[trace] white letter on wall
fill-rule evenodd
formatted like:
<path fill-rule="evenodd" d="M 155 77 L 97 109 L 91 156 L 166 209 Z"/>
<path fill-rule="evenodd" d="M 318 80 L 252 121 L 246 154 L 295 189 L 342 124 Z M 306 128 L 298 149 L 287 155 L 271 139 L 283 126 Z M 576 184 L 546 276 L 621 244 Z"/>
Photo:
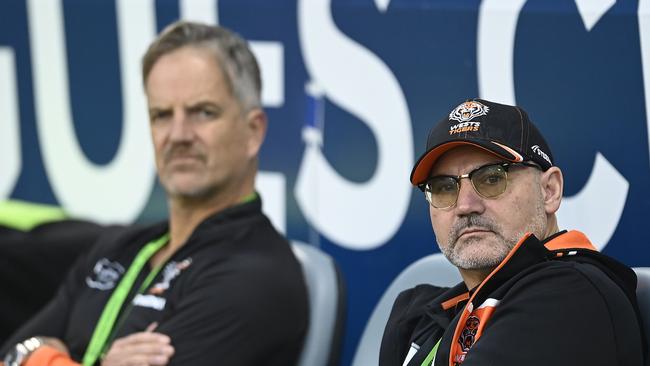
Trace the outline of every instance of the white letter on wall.
<path fill-rule="evenodd" d="M 218 8 L 218 0 L 180 0 L 179 6 L 182 19 L 190 21 L 206 23 L 215 25 L 219 23 Z"/>
<path fill-rule="evenodd" d="M 516 104 L 513 68 L 514 43 L 519 13 L 527 0 L 483 0 L 479 14 L 478 39 L 478 62 L 479 94 L 484 98 L 503 103 Z M 626 201 L 629 184 L 600 153 L 598 153 L 588 182 L 578 194 L 565 198 L 558 215 L 561 228 L 578 229 L 585 232 L 597 248 L 601 249 L 605 247 L 616 229 Z M 590 215 L 590 213 L 608 211 L 610 215 Z M 603 7 L 598 11 L 605 11 L 610 8 Z M 592 28 L 592 23 L 585 23 L 586 28 L 589 24 Z M 610 182 L 606 186 L 600 182 Z M 595 11 L 592 6 L 589 11 Z"/>
<path fill-rule="evenodd" d="M 69 98 L 68 73 L 61 0 L 28 0 L 30 38 L 36 106 L 36 117 L 44 164 L 54 192 L 62 206 L 73 215 L 90 218 L 103 222 L 130 222 L 138 216 L 149 198 L 154 178 L 153 152 L 150 141 L 145 99 L 142 91 L 140 69 L 140 60 L 156 31 L 153 0 L 117 0 L 117 12 L 122 92 L 123 126 L 120 144 L 112 161 L 105 166 L 98 166 L 87 159 L 77 140 L 71 115 Z"/>
<path fill-rule="evenodd" d="M 595 246 L 600 250 L 605 247 L 612 235 L 622 215 L 626 200 L 629 184 L 625 178 L 611 165 L 603 155 L 597 152 L 592 172 L 585 186 L 576 195 L 563 198 L 562 206 L 557 215 L 559 223 L 566 229 L 579 228 L 587 233 Z M 603 201 L 607 202 L 607 206 L 601 206 Z M 617 189 L 610 188 L 617 187 Z"/>
<path fill-rule="evenodd" d="M 16 73 L 14 51 L 10 48 L 0 46 L 0 157 L 0 200 L 8 198 L 14 188 L 20 173 L 22 164 L 20 127 L 17 80 Z"/>
<path fill-rule="evenodd" d="M 350 249 L 363 250 L 379 247 L 392 237 L 400 227 L 407 210 L 412 190 L 407 180 L 413 161 L 413 148 L 411 124 L 407 105 L 399 84 L 389 68 L 375 55 L 350 39 L 338 30 L 332 19 L 329 0 L 301 0 L 298 4 L 298 20 L 301 47 L 306 66 L 313 82 L 321 88 L 328 99 L 366 123 L 377 141 L 378 151 L 377 167 L 371 179 L 361 184 L 349 181 L 339 175 L 323 155 L 319 145 L 319 137 L 305 139 L 306 147 L 296 183 L 295 194 L 300 207 L 310 224 L 335 243 Z M 318 136 L 322 132 L 308 126 L 302 136 Z"/>
<path fill-rule="evenodd" d="M 263 88 L 262 93 L 262 102 L 264 106 L 271 107 L 281 107 L 284 103 L 284 50 L 282 42 L 266 41 L 256 41 L 250 40 L 249 43 L 251 49 L 255 55 L 260 67 Z M 218 12 L 218 0 L 181 0 L 180 4 L 181 12 L 181 16 L 184 20 L 201 22 L 216 25 L 219 23 Z"/>
<path fill-rule="evenodd" d="M 645 108 L 647 125 L 648 143 L 649 153 L 650 151 L 650 0 L 639 0 L 638 11 L 638 15 L 639 31 L 643 76 L 645 100 Z"/>

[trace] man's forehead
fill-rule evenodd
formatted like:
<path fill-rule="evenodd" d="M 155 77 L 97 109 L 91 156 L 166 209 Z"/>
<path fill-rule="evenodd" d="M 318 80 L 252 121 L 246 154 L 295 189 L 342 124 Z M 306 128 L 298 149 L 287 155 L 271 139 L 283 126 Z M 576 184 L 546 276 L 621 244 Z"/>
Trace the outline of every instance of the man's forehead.
<path fill-rule="evenodd" d="M 209 101 L 216 102 L 221 101 L 230 97 L 230 93 L 221 89 L 222 87 L 216 83 L 204 83 L 199 82 L 193 83 L 188 81 L 181 83 L 163 83 L 155 85 L 151 88 L 145 91 L 146 98 L 150 106 L 159 106 L 176 104 L 180 104 L 189 106 Z"/>
<path fill-rule="evenodd" d="M 166 53 L 156 60 L 152 67 L 145 84 L 145 89 L 148 89 L 156 84 L 163 83 L 178 83 L 192 79 L 196 83 L 217 81 L 220 83 L 226 83 L 224 70 L 212 51 L 203 47 L 185 46 Z"/>
<path fill-rule="evenodd" d="M 223 101 L 215 99 L 214 96 L 204 93 L 182 98 L 163 98 L 149 97 L 147 99 L 149 108 L 164 109 L 173 108 L 177 106 L 188 109 L 203 105 L 214 105 L 219 106 L 223 104 Z"/>
<path fill-rule="evenodd" d="M 483 165 L 491 163 L 504 161 L 503 158 L 476 146 L 468 145 L 455 147 L 447 151 L 440 156 L 434 164 L 430 172 L 430 176 L 444 174 L 460 175 L 468 172 Z"/>
<path fill-rule="evenodd" d="M 184 105 L 188 107 L 207 102 L 218 103 L 224 103 L 232 98 L 232 93 L 221 69 L 209 50 L 204 50 L 200 48 L 181 48 L 161 57 L 154 65 L 145 86 L 145 93 L 150 107 L 166 108 L 172 105 Z"/>

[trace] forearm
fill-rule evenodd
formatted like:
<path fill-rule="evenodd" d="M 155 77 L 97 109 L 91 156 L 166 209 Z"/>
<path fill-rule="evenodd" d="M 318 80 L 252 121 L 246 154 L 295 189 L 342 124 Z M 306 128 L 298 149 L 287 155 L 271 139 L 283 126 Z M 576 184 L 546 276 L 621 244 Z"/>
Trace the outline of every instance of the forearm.
<path fill-rule="evenodd" d="M 59 339 L 47 337 L 33 337 L 18 343 L 11 348 L 4 357 L 4 364 L 7 366 L 55 366 L 78 365 L 70 358 L 68 350 L 65 344 Z"/>

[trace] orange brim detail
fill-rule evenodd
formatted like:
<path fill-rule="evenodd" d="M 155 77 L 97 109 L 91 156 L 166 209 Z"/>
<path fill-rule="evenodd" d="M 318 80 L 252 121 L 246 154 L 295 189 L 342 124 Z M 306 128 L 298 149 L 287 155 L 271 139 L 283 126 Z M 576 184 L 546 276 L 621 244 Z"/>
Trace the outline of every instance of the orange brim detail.
<path fill-rule="evenodd" d="M 518 153 L 510 148 L 505 147 L 504 145 L 493 142 L 491 142 L 510 153 L 514 157 L 509 157 L 501 155 L 481 145 L 472 142 L 464 141 L 452 141 L 439 146 L 431 150 L 419 160 L 411 176 L 411 181 L 412 185 L 416 186 L 426 181 L 435 162 L 446 152 L 456 147 L 470 145 L 478 148 L 498 157 L 514 162 L 518 162 L 523 161 L 522 156 Z"/>

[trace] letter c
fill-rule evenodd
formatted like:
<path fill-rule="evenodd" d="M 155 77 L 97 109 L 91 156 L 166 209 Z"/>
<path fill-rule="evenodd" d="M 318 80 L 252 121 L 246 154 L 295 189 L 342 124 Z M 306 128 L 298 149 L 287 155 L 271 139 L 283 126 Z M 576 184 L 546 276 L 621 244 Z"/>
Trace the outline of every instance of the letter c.
<path fill-rule="evenodd" d="M 518 17 L 527 0 L 484 0 L 481 4 L 479 12 L 478 39 L 478 64 L 479 94 L 484 98 L 507 104 L 516 104 L 514 78 L 513 72 L 514 46 Z M 604 248 L 614 233 L 622 214 L 627 197 L 629 183 L 607 160 L 602 154 L 597 153 L 589 180 L 579 193 L 571 197 L 566 197 L 558 214 L 559 224 L 563 227 L 574 228 L 584 231 L 598 249 Z M 609 214 L 590 215 L 590 213 L 608 212 Z"/>

